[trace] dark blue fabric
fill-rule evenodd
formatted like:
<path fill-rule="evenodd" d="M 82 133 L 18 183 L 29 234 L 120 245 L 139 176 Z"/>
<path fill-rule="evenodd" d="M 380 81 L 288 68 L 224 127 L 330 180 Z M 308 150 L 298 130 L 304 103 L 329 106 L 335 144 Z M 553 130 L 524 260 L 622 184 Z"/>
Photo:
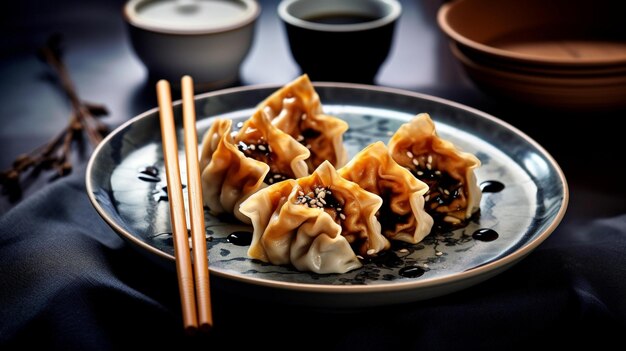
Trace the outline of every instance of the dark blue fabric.
<path fill-rule="evenodd" d="M 231 344 L 237 346 L 271 345 L 280 348 L 290 348 L 292 336 L 309 346 L 330 349 L 460 349 L 518 349 L 543 346 L 576 347 L 587 345 L 597 347 L 615 342 L 623 346 L 622 333 L 626 324 L 626 215 L 583 223 L 568 217 L 550 238 L 524 260 L 506 272 L 477 286 L 443 297 L 415 303 L 353 311 L 321 311 L 265 302 L 254 297 L 225 291 L 217 283 L 212 287 L 216 328 L 209 337 L 185 337 L 182 332 L 176 278 L 174 273 L 154 264 L 128 246 L 98 215 L 87 198 L 83 180 L 84 172 L 77 172 L 30 197 L 0 219 L 0 349 L 24 349 L 28 346 L 45 345 L 47 349 L 103 350 L 125 348 L 133 345 L 161 348 L 170 347 L 209 348 L 213 345 Z"/>

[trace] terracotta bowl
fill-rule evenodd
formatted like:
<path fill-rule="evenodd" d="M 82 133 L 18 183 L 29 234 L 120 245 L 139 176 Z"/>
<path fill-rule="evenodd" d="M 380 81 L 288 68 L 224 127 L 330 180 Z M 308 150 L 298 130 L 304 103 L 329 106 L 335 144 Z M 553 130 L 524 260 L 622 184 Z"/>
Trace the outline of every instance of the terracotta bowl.
<path fill-rule="evenodd" d="M 533 66 L 564 67 L 626 66 L 626 26 L 624 22 L 626 11 L 626 2 L 609 0 L 548 0 L 460 0 L 442 6 L 438 14 L 438 22 L 442 30 L 464 50 L 471 51 L 472 55 L 487 56 L 506 62 Z"/>
<path fill-rule="evenodd" d="M 582 112 L 626 108 L 626 73 L 615 75 L 592 75 L 584 77 L 574 76 L 557 76 L 553 75 L 520 73 L 512 70 L 503 70 L 482 64 L 465 55 L 459 48 L 456 43 L 451 43 L 451 48 L 454 55 L 461 63 L 470 78 L 474 81 L 477 86 L 490 95 L 521 103 L 552 109 Z"/>
<path fill-rule="evenodd" d="M 622 17 L 626 12 L 626 1 L 598 0 L 593 1 L 583 0 L 459 0 L 443 5 L 438 11 L 438 24 L 450 39 L 453 54 L 460 61 L 468 75 L 481 89 L 494 96 L 533 105 L 561 110 L 588 111 L 626 108 L 626 26 Z"/>

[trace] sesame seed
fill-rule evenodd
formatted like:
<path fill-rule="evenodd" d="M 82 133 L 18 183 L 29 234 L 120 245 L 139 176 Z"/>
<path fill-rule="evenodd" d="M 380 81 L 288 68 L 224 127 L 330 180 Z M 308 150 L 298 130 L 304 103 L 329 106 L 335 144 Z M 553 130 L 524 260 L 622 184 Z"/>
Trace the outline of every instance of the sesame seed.
<path fill-rule="evenodd" d="M 268 180 L 269 184 L 273 184 L 274 183 L 274 179 L 272 178 L 271 178 Z"/>
<path fill-rule="evenodd" d="M 303 114 L 301 117 L 302 120 L 306 120 L 307 116 L 306 114 Z"/>
<path fill-rule="evenodd" d="M 342 213 L 340 213 L 339 216 L 342 220 L 345 220 L 346 218 L 346 216 Z"/>
<path fill-rule="evenodd" d="M 419 176 L 421 176 L 425 173 L 422 171 L 418 171 L 417 174 Z"/>
<path fill-rule="evenodd" d="M 450 192 L 446 189 L 444 189 L 443 192 L 444 194 L 449 195 L 450 195 Z"/>
<path fill-rule="evenodd" d="M 423 266 L 423 268 L 429 268 L 429 265 L 426 263 L 424 263 Z"/>
<path fill-rule="evenodd" d="M 407 151 L 406 154 L 408 158 L 412 159 L 414 155 L 413 154 L 411 151 Z"/>
<path fill-rule="evenodd" d="M 237 123 L 236 126 L 238 128 L 244 127 L 243 126 L 244 123 L 240 121 L 240 122 Z"/>
<path fill-rule="evenodd" d="M 266 147 L 263 145 L 258 145 L 259 150 L 264 151 L 266 151 Z"/>
<path fill-rule="evenodd" d="M 356 255 L 357 258 L 361 260 L 365 259 L 364 258 L 364 257 L 360 255 Z"/>
<path fill-rule="evenodd" d="M 438 170 L 437 169 L 434 173 L 437 175 L 441 175 L 441 172 Z"/>
<path fill-rule="evenodd" d="M 456 224 L 460 224 L 461 222 L 458 218 L 451 216 L 445 216 L 444 219 L 444 221 L 449 223 Z"/>
<path fill-rule="evenodd" d="M 368 250 L 367 251 L 367 255 L 372 255 L 376 253 L 376 250 L 374 249 L 370 249 Z"/>
<path fill-rule="evenodd" d="M 307 149 L 311 149 L 312 146 L 309 144 L 307 144 L 306 147 Z"/>
<path fill-rule="evenodd" d="M 432 168 L 431 162 L 430 164 L 429 162 L 426 166 L 428 170 L 431 170 Z"/>
<path fill-rule="evenodd" d="M 339 207 L 335 210 L 340 211 L 343 209 L 340 207 Z"/>
<path fill-rule="evenodd" d="M 326 205 L 327 204 L 325 200 L 323 198 L 319 198 L 319 201 L 324 205 Z"/>
<path fill-rule="evenodd" d="M 430 200 L 430 195 L 426 195 L 425 198 L 425 200 L 426 202 Z"/>
<path fill-rule="evenodd" d="M 304 140 L 304 136 L 302 135 L 298 135 L 296 139 L 298 140 L 296 141 L 302 141 Z"/>
<path fill-rule="evenodd" d="M 429 164 L 432 163 L 433 160 L 432 155 L 429 155 L 428 158 L 428 162 Z"/>
<path fill-rule="evenodd" d="M 325 198 L 326 194 L 326 193 L 327 192 L 323 191 L 319 193 L 318 196 L 320 198 Z"/>
<path fill-rule="evenodd" d="M 442 256 L 443 254 L 443 252 L 439 251 L 435 252 L 435 255 L 438 256 Z"/>
<path fill-rule="evenodd" d="M 407 253 L 409 252 L 408 249 L 404 248 L 401 249 L 397 252 L 403 253 Z"/>
<path fill-rule="evenodd" d="M 249 147 L 249 149 L 254 150 L 255 150 L 256 146 L 254 144 L 250 144 Z"/>
<path fill-rule="evenodd" d="M 298 191 L 298 193 L 300 196 L 304 196 L 304 195 L 303 191 Z"/>
<path fill-rule="evenodd" d="M 329 190 L 326 190 L 326 193 L 330 195 L 331 194 L 333 193 Z"/>
<path fill-rule="evenodd" d="M 272 152 L 272 148 L 269 144 L 268 147 L 269 152 Z"/>
<path fill-rule="evenodd" d="M 414 158 L 413 160 L 412 158 L 412 162 L 414 164 L 412 165 L 419 166 L 419 162 L 418 160 Z"/>

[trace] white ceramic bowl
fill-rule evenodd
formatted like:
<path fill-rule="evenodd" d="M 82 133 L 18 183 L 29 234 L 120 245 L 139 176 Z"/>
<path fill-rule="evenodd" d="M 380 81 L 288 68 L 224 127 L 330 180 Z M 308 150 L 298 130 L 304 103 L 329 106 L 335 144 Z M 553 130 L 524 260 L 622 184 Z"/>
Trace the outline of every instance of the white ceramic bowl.
<path fill-rule="evenodd" d="M 240 65 L 247 55 L 253 42 L 254 26 L 260 12 L 260 7 L 255 0 L 130 0 L 123 8 L 124 17 L 128 25 L 131 42 L 136 54 L 147 67 L 152 78 L 157 79 L 166 79 L 176 86 L 182 76 L 187 74 L 193 77 L 197 87 L 209 89 L 219 88 L 233 84 L 238 80 Z"/>

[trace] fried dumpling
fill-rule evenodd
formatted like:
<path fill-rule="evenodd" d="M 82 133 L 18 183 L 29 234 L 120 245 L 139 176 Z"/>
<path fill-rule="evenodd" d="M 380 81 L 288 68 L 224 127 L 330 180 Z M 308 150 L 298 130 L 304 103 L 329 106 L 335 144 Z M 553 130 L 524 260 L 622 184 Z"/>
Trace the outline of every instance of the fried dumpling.
<path fill-rule="evenodd" d="M 347 161 L 347 153 L 343 143 L 343 134 L 348 128 L 348 123 L 336 117 L 324 114 L 318 95 L 306 74 L 290 82 L 263 101 L 258 107 L 267 113 L 275 126 L 290 135 L 311 151 L 310 158 L 306 160 L 310 173 L 326 160 L 337 168 L 343 166 Z"/>
<path fill-rule="evenodd" d="M 212 214 L 232 213 L 240 220 L 250 224 L 249 218 L 239 213 L 239 206 L 244 200 L 257 191 L 270 184 L 284 179 L 302 177 L 308 175 L 307 167 L 303 160 L 309 157 L 309 151 L 288 135 L 271 125 L 267 117 L 262 111 L 257 111 L 243 126 L 238 132 L 232 133 L 232 120 L 216 119 L 207 133 L 203 137 L 201 156 L 200 160 L 202 172 L 203 199 Z"/>
<path fill-rule="evenodd" d="M 252 243 L 247 254 L 252 258 L 278 265 L 283 264 L 291 264 L 299 270 L 320 273 L 343 273 L 362 266 L 356 255 L 371 256 L 390 247 L 389 241 L 381 234 L 381 227 L 375 215 L 382 203 L 381 198 L 360 188 L 357 184 L 346 180 L 340 176 L 329 162 L 324 162 L 310 176 L 293 180 L 286 180 L 263 189 L 250 197 L 241 204 L 240 212 L 250 218 L 254 227 Z"/>
<path fill-rule="evenodd" d="M 302 177 L 309 175 L 308 169 L 304 161 L 310 156 L 310 151 L 284 132 L 272 125 L 266 114 L 262 111 L 256 111 L 254 115 L 244 123 L 242 127 L 233 137 L 235 143 L 239 150 L 246 156 L 269 165 L 270 170 L 263 181 L 267 184 L 272 184 L 286 179 L 290 179 Z"/>
<path fill-rule="evenodd" d="M 406 169 L 402 167 L 393 159 L 384 143 L 379 141 L 368 146 L 359 153 L 345 166 L 337 171 L 345 179 L 355 182 L 365 190 L 380 196 L 384 202 L 377 215 L 382 227 L 382 234 L 389 239 L 398 240 L 414 244 L 419 242 L 430 233 L 433 223 L 433 218 L 424 211 L 424 195 L 428 190 L 428 186 L 416 178 Z"/>
<path fill-rule="evenodd" d="M 480 161 L 476 156 L 462 151 L 450 142 L 442 139 L 438 136 L 433 122 L 428 114 L 423 113 L 418 115 L 410 122 L 402 125 L 392 137 L 389 143 L 389 149 L 392 156 L 397 163 L 410 170 L 412 174 L 429 186 L 429 190 L 425 195 L 425 210 L 435 219 L 435 225 L 442 227 L 456 227 L 464 225 L 471 216 L 479 210 L 481 195 L 474 172 L 476 168 L 480 166 Z"/>

